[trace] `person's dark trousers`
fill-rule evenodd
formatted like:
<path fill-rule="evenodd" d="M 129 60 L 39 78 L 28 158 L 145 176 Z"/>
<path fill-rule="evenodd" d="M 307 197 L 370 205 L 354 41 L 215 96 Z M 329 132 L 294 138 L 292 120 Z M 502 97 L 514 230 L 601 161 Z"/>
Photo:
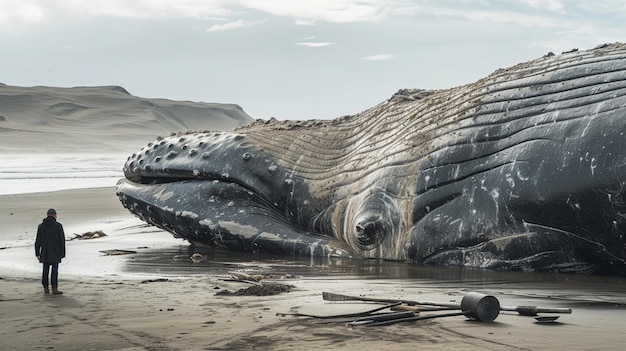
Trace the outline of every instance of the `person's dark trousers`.
<path fill-rule="evenodd" d="M 49 283 L 50 266 L 51 268 L 51 276 L 50 278 L 52 287 L 56 287 L 58 284 L 58 263 L 53 263 L 49 264 L 47 263 L 43 263 L 42 284 L 44 287 L 48 287 Z"/>

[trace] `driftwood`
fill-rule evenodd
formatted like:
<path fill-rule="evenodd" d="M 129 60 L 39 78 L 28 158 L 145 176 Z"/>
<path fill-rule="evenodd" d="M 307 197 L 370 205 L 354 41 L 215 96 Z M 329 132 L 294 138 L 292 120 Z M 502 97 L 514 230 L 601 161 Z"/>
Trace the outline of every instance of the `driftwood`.
<path fill-rule="evenodd" d="M 96 231 L 86 232 L 82 234 L 77 234 L 75 233 L 73 238 L 69 239 L 70 241 L 75 239 L 80 240 L 86 240 L 98 238 L 102 237 L 107 236 L 102 230 L 98 230 Z"/>
<path fill-rule="evenodd" d="M 130 250 L 110 249 L 112 250 L 101 250 L 100 252 L 105 254 L 108 255 L 117 255 L 134 254 L 138 252 L 131 250 Z"/>

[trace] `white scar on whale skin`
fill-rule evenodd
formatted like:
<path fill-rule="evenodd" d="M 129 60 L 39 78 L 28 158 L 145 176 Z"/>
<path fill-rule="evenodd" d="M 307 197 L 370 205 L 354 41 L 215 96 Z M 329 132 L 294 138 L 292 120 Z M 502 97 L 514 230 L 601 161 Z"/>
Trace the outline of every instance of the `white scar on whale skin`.
<path fill-rule="evenodd" d="M 173 196 L 174 196 L 174 192 L 172 191 L 168 191 L 162 190 L 159 192 L 154 194 L 153 196 L 155 199 L 159 201 L 164 202 L 168 200 Z"/>

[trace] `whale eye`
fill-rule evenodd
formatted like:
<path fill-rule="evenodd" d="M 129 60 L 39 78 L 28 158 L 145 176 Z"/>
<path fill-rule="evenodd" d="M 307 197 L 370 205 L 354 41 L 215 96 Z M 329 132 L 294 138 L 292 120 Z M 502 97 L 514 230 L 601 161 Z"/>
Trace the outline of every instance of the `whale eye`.
<path fill-rule="evenodd" d="M 354 213 L 353 219 L 345 222 L 351 226 L 346 228 L 347 240 L 356 250 L 372 250 L 377 248 L 389 237 L 393 237 L 398 230 L 400 223 L 399 211 L 394 200 L 383 191 L 376 191 L 366 195 L 361 198 L 357 197 L 353 199 L 358 207 Z"/>
<path fill-rule="evenodd" d="M 359 248 L 366 250 L 372 249 L 380 245 L 386 236 L 391 230 L 387 223 L 383 220 L 380 215 L 370 214 L 364 218 L 362 217 L 357 223 L 355 227 L 355 242 Z"/>

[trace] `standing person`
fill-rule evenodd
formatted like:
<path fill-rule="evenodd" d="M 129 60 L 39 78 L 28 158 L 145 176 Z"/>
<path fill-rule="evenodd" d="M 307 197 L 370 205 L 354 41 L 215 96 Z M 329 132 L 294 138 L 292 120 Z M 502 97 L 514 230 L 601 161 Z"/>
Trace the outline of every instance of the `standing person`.
<path fill-rule="evenodd" d="M 63 226 L 56 220 L 57 214 L 54 208 L 47 211 L 47 216 L 38 227 L 37 231 L 37 235 L 35 243 L 35 252 L 38 259 L 43 265 L 42 282 L 43 287 L 46 294 L 50 293 L 49 288 L 49 276 L 51 267 L 51 281 L 53 294 L 62 294 L 63 292 L 58 290 L 58 265 L 65 256 L 65 240 Z"/>

